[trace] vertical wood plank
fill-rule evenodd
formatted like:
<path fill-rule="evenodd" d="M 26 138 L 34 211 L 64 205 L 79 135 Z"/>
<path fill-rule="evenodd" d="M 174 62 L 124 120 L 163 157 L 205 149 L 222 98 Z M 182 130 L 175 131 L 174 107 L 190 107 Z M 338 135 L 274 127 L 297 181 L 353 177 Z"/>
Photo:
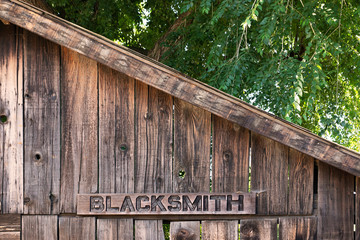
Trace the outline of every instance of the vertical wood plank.
<path fill-rule="evenodd" d="M 172 127 L 173 105 L 172 97 L 169 95 L 139 82 L 136 82 L 136 146 L 135 189 L 136 192 L 172 192 Z M 162 220 L 135 220 L 135 239 L 164 239 Z"/>
<path fill-rule="evenodd" d="M 287 214 L 287 199 L 288 177 L 288 157 L 289 147 L 252 132 L 251 135 L 251 157 L 252 155 L 251 164 L 251 191 L 266 191 L 266 194 L 262 194 L 258 201 L 258 214 Z"/>
<path fill-rule="evenodd" d="M 22 216 L 22 239 L 25 240 L 35 240 L 33 239 L 42 240 L 55 240 L 57 239 L 58 227 L 58 219 L 56 215 L 26 215 Z"/>
<path fill-rule="evenodd" d="M 101 240 L 112 239 L 124 240 L 133 239 L 133 220 L 131 219 L 97 219 L 97 239 Z"/>
<path fill-rule="evenodd" d="M 208 112 L 183 101 L 175 98 L 174 103 L 175 112 L 174 113 L 174 157 L 173 188 L 175 192 L 210 192 L 210 148 L 211 126 L 211 114 Z M 171 223 L 174 227 L 186 229 L 178 233 L 180 237 L 189 233 L 194 233 L 195 240 L 199 232 L 200 221 L 196 221 L 192 222 L 183 222 Z M 190 225 L 192 225 L 197 228 L 192 230 Z"/>
<path fill-rule="evenodd" d="M 234 221 L 202 221 L 202 239 L 205 240 L 210 240 L 227 239 L 231 239 L 235 240 L 239 239 L 239 234 L 238 230 L 239 228 L 239 224 L 237 220 L 232 220 Z"/>
<path fill-rule="evenodd" d="M 250 132 L 248 130 L 217 116 L 213 115 L 213 169 L 212 167 L 213 192 L 235 192 L 240 191 L 247 192 L 249 185 L 249 161 L 250 139 Z M 238 239 L 238 229 L 239 231 L 238 221 L 202 221 L 203 239 Z"/>
<path fill-rule="evenodd" d="M 277 219 L 254 219 L 250 220 L 241 220 L 240 223 L 240 239 L 243 240 L 263 239 L 272 240 L 276 240 L 277 238 Z"/>
<path fill-rule="evenodd" d="M 356 177 L 355 181 L 356 187 L 355 204 L 355 220 L 356 228 L 355 226 L 356 231 L 355 234 L 355 238 L 356 240 L 360 240 L 360 177 Z"/>
<path fill-rule="evenodd" d="M 136 90 L 136 105 L 137 111 L 136 116 L 137 128 L 136 132 L 137 138 L 137 150 L 136 175 L 136 192 L 172 192 L 172 126 L 173 104 L 172 97 L 165 93 L 150 87 L 137 81 Z"/>
<path fill-rule="evenodd" d="M 164 240 L 163 224 L 161 220 L 136 220 L 135 223 L 135 239 L 138 240 Z"/>
<path fill-rule="evenodd" d="M 210 192 L 210 146 L 211 124 L 211 113 L 178 99 L 175 99 L 175 128 L 174 138 L 175 142 L 174 153 L 174 177 L 173 181 L 174 185 L 174 189 L 178 192 Z M 179 176 L 180 172 L 184 173 L 184 176 Z"/>
<path fill-rule="evenodd" d="M 135 149 L 134 128 L 135 105 L 134 101 L 135 97 L 135 80 L 124 75 L 101 64 L 98 64 L 99 84 L 99 193 L 134 193 L 134 153 Z M 98 219 L 98 230 L 97 234 L 99 239 L 129 239 L 133 238 L 133 219 L 127 219 L 117 220 L 115 219 Z"/>
<path fill-rule="evenodd" d="M 285 218 L 280 218 L 279 223 L 279 239 L 284 240 L 307 239 L 311 240 L 313 239 L 317 239 L 317 221 L 316 217 L 287 217 Z"/>
<path fill-rule="evenodd" d="M 213 115 L 213 178 L 213 192 L 235 192 L 240 191 L 247 192 L 249 185 L 249 165 L 250 131 L 236 124 L 222 118 Z"/>
<path fill-rule="evenodd" d="M 0 122 L 0 171 L 1 178 L 0 183 L 0 213 L 23 213 L 23 92 L 23 53 L 22 30 L 12 25 L 4 25 L 0 23 L 0 114 L 1 119 Z"/>
<path fill-rule="evenodd" d="M 294 214 L 299 215 L 309 215 L 313 213 L 313 199 L 314 191 L 313 187 L 314 175 L 314 160 L 313 158 L 298 151 L 294 149 L 290 148 L 289 155 L 289 187 L 288 202 L 289 200 L 288 209 L 288 214 L 290 215 Z"/>
<path fill-rule="evenodd" d="M 354 176 L 341 170 L 321 162 L 319 162 L 318 171 L 318 210 L 317 214 L 318 220 L 318 239 L 347 239 L 349 240 L 354 238 L 354 194 L 353 196 L 354 189 Z"/>
<path fill-rule="evenodd" d="M 93 193 L 97 192 L 98 164 L 98 104 L 97 77 L 97 63 L 84 56 L 63 47 L 62 46 L 61 51 L 62 58 L 61 59 L 62 66 L 61 77 L 61 102 L 62 106 L 61 123 L 61 149 L 62 153 L 61 158 L 61 188 L 60 209 L 62 213 L 72 213 L 76 212 L 76 195 L 79 193 Z"/>
<path fill-rule="evenodd" d="M 134 135 L 134 79 L 128 77 L 99 63 L 99 189 L 100 193 L 134 193 Z"/>
<path fill-rule="evenodd" d="M 171 222 L 170 225 L 170 238 L 171 240 L 175 239 L 175 240 L 179 239 L 188 240 L 200 240 L 200 221 L 185 221 L 183 222 Z"/>
<path fill-rule="evenodd" d="M 95 240 L 96 236 L 95 217 L 59 217 L 59 240 L 76 240 L 78 239 Z"/>
<path fill-rule="evenodd" d="M 24 72 L 25 120 L 24 139 L 25 143 L 24 197 L 25 201 L 24 208 L 24 214 L 59 214 L 60 177 L 60 47 L 49 41 L 32 33 L 25 31 L 24 36 L 25 45 L 24 52 Z"/>

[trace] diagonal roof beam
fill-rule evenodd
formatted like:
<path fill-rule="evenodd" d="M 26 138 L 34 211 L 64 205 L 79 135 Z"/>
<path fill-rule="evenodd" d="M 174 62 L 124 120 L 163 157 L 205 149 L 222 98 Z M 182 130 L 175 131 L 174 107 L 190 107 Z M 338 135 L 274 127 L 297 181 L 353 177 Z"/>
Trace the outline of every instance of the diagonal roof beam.
<path fill-rule="evenodd" d="M 244 102 L 196 80 L 190 78 L 166 66 L 119 45 L 103 37 L 25 3 L 13 0 L 0 0 L 0 18 L 39 35 L 56 43 L 78 52 L 127 75 L 174 96 L 204 109 L 216 115 L 236 123 L 257 133 L 279 142 L 352 174 L 360 177 L 360 154 L 322 138 L 301 127 L 274 116 Z"/>

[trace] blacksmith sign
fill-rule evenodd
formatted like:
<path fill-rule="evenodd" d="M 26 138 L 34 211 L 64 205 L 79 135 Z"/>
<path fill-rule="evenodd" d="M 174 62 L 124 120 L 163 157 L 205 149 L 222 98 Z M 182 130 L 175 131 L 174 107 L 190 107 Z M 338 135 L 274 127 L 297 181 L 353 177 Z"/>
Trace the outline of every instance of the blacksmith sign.
<path fill-rule="evenodd" d="M 78 203 L 77 214 L 80 215 L 180 215 L 232 215 L 255 214 L 256 202 L 256 193 L 233 193 L 189 194 L 180 193 L 162 194 L 78 194 Z"/>

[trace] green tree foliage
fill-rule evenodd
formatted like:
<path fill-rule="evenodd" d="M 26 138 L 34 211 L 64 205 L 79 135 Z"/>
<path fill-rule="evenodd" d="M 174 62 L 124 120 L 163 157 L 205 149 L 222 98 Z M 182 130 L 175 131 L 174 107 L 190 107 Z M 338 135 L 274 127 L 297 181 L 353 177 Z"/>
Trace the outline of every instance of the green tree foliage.
<path fill-rule="evenodd" d="M 289 0 L 199 0 L 166 1 L 148 0 L 123 1 L 109 0 L 105 1 L 95 0 L 86 1 L 76 0 L 48 0 L 61 16 L 108 37 L 121 42 L 126 46 L 148 52 L 182 13 L 189 12 L 186 19 L 169 33 L 165 41 L 160 44 L 168 50 L 160 56 L 161 61 L 187 74 L 285 119 L 305 127 L 315 133 L 349 147 L 359 150 L 360 134 L 360 79 L 360 48 L 360 6 L 358 1 L 352 0 L 331 1 Z"/>
<path fill-rule="evenodd" d="M 138 51 L 144 54 L 150 49 L 152 49 L 155 43 L 171 25 L 175 20 L 180 7 L 174 0 L 149 0 L 145 1 L 141 0 L 46 0 L 49 4 L 59 16 L 90 30 L 100 34 L 112 40 L 118 41 L 128 47 Z"/>

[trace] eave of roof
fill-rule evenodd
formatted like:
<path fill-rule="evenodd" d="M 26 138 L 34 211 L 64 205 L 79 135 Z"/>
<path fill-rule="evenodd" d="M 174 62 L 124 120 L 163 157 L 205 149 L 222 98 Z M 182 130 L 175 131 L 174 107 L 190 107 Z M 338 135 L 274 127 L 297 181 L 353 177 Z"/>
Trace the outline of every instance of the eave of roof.
<path fill-rule="evenodd" d="M 188 77 L 162 64 L 117 44 L 112 41 L 26 3 L 13 0 L 0 0 L 0 18 L 41 36 L 65 47 L 69 48 L 125 74 L 149 85 L 206 110 L 214 114 L 236 123 L 257 133 L 279 142 L 352 174 L 360 177 L 360 153 L 351 150 L 322 138 L 299 126 L 286 121 L 268 113 L 196 80 Z"/>

